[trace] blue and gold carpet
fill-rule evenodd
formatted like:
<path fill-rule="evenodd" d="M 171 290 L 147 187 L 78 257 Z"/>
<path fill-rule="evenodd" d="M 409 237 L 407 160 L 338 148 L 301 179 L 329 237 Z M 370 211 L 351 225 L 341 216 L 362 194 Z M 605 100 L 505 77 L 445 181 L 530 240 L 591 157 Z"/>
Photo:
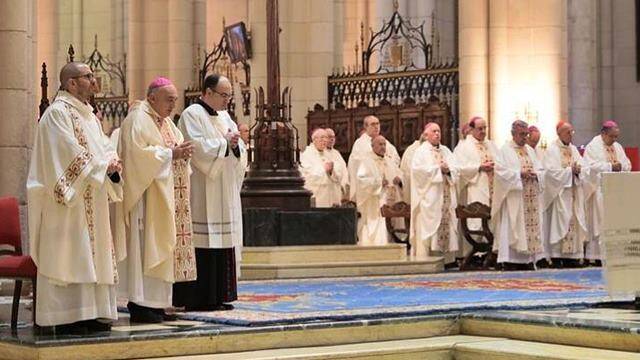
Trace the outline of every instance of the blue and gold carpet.
<path fill-rule="evenodd" d="M 481 310 L 530 309 L 560 306 L 583 306 L 611 300 L 606 292 L 601 268 L 546 270 L 519 272 L 458 272 L 437 274 L 376 277 L 305 279 L 261 281 L 244 281 L 239 284 L 239 300 L 234 303 L 235 309 L 231 311 L 205 312 L 191 312 L 180 315 L 184 319 L 249 326 L 318 321 L 333 321 L 433 314 L 437 313 Z"/>

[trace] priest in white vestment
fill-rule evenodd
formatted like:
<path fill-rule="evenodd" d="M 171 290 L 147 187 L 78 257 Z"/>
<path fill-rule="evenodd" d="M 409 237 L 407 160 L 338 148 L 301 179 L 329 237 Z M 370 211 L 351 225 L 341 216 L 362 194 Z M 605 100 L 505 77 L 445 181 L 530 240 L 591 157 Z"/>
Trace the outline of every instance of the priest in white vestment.
<path fill-rule="evenodd" d="M 402 172 L 403 176 L 403 201 L 410 205 L 411 203 L 411 181 L 410 177 L 411 167 L 412 162 L 415 152 L 424 141 L 425 140 L 421 134 L 419 139 L 414 141 L 411 145 L 406 148 L 401 159 L 400 168 Z"/>
<path fill-rule="evenodd" d="M 517 119 L 512 125 L 511 131 L 513 139 L 502 146 L 495 161 L 491 224 L 494 231 L 494 249 L 498 254 L 498 262 L 504 264 L 506 270 L 523 269 L 532 269 L 531 264 L 548 257 L 543 236 L 542 212 L 543 208 L 542 184 L 543 180 L 543 167 L 538 161 L 534 150 L 526 144 L 528 133 L 528 127 L 526 122 Z"/>
<path fill-rule="evenodd" d="M 587 235 L 583 183 L 589 175 L 589 168 L 584 166 L 583 160 L 576 147 L 572 144 L 573 126 L 566 122 L 560 122 L 556 127 L 558 139 L 550 143 L 546 150 L 543 162 L 545 170 L 544 205 L 544 224 L 547 247 L 553 262 L 554 267 L 575 267 L 579 265 L 578 260 L 582 259 L 584 245 Z"/>
<path fill-rule="evenodd" d="M 343 174 L 339 174 L 334 162 L 326 150 L 328 139 L 326 130 L 320 128 L 312 131 L 312 143 L 308 145 L 301 155 L 300 168 L 301 174 L 305 181 L 304 187 L 312 192 L 315 207 L 330 207 L 341 205 L 342 193 L 341 179 Z"/>
<path fill-rule="evenodd" d="M 336 136 L 334 130 L 330 128 L 326 128 L 325 130 L 327 133 L 327 147 L 325 151 L 329 154 L 328 155 L 333 162 L 336 173 L 339 174 L 342 193 L 341 199 L 341 203 L 348 200 L 349 196 L 349 175 L 347 165 L 341 153 L 336 149 L 335 150 Z"/>
<path fill-rule="evenodd" d="M 192 159 L 193 173 L 191 179 L 192 190 L 191 197 L 194 237 L 198 278 L 195 282 L 176 284 L 174 300 L 174 306 L 183 306 L 188 310 L 228 310 L 234 307 L 229 303 L 237 299 L 237 280 L 239 276 L 243 239 L 242 216 L 240 193 L 246 169 L 241 159 L 246 152 L 245 144 L 240 138 L 239 129 L 226 110 L 232 95 L 232 85 L 226 77 L 217 75 L 210 75 L 205 78 L 200 98 L 182 112 L 178 125 L 186 138 L 194 143 L 195 151 Z"/>
<path fill-rule="evenodd" d="M 460 142 L 453 152 L 455 161 L 459 172 L 458 187 L 458 204 L 467 205 L 475 202 L 479 202 L 490 207 L 493 190 L 494 166 L 498 151 L 494 143 L 486 138 L 487 132 L 487 121 L 480 117 L 474 117 L 469 122 L 470 135 L 465 140 Z M 482 224 L 480 219 L 469 219 L 467 223 L 470 230 L 479 230 Z M 465 256 L 471 249 L 471 245 L 461 236 L 462 248 Z"/>
<path fill-rule="evenodd" d="M 95 80 L 91 70 L 85 63 L 71 62 L 63 67 L 60 74 L 61 89 L 38 123 L 26 186 L 29 223 L 30 254 L 37 267 L 36 326 L 54 326 L 57 334 L 69 333 L 82 334 L 89 332 L 110 330 L 110 321 L 117 319 L 116 292 L 117 274 L 113 241 L 109 219 L 109 200 L 121 200 L 120 173 L 122 168 L 115 152 L 88 102 Z"/>
<path fill-rule="evenodd" d="M 585 184 L 585 193 L 587 228 L 589 235 L 585 249 L 585 259 L 594 262 L 598 264 L 602 257 L 600 243 L 600 239 L 604 209 L 603 208 L 603 200 L 601 186 L 601 178 L 603 172 L 626 172 L 631 171 L 631 162 L 627 157 L 622 146 L 617 142 L 620 132 L 618 125 L 613 121 L 609 120 L 604 123 L 601 129 L 601 133 L 592 139 L 586 147 L 584 154 L 584 160 L 591 172 L 589 179 Z"/>
<path fill-rule="evenodd" d="M 363 125 L 364 132 L 360 136 L 354 143 L 348 160 L 348 167 L 350 182 L 350 199 L 355 202 L 355 196 L 357 189 L 356 173 L 358 170 L 360 161 L 365 158 L 370 158 L 372 154 L 372 139 L 380 134 L 380 121 L 375 115 L 369 115 L 364 118 Z M 400 158 L 394 145 L 387 140 L 385 156 L 389 158 L 398 166 L 400 165 Z"/>
<path fill-rule="evenodd" d="M 542 163 L 544 157 L 545 149 L 540 145 L 541 133 L 539 129 L 534 124 L 528 127 L 529 134 L 527 138 L 527 144 L 535 151 L 538 161 Z"/>
<path fill-rule="evenodd" d="M 436 255 L 442 255 L 445 259 L 445 264 L 453 264 L 455 260 L 455 253 L 458 249 L 457 230 L 457 223 L 455 215 L 456 201 L 456 192 L 455 185 L 458 175 L 453 156 L 450 150 L 445 146 L 441 144 L 441 133 L 439 125 L 435 123 L 429 123 L 424 127 L 423 137 L 426 139 L 415 152 L 411 166 L 411 181 L 412 185 L 410 239 L 412 256 L 419 258 Z"/>
<path fill-rule="evenodd" d="M 391 205 L 401 199 L 402 176 L 399 167 L 392 158 L 386 155 L 387 140 L 383 136 L 379 135 L 372 139 L 372 153 L 368 156 L 360 159 L 359 165 L 356 175 L 356 203 L 360 217 L 358 221 L 358 243 L 363 246 L 384 245 L 388 243 L 388 234 L 385 221 L 381 214 L 381 207 L 386 204 Z"/>
<path fill-rule="evenodd" d="M 238 124 L 238 130 L 245 149 L 247 150 L 243 152 L 242 151 L 240 160 L 242 166 L 246 169 L 245 174 L 249 169 L 249 165 L 248 158 L 250 150 L 250 129 L 249 125 L 245 123 Z"/>
<path fill-rule="evenodd" d="M 183 136 L 173 123 L 170 117 L 178 97 L 175 86 L 167 78 L 158 77 L 149 85 L 146 100 L 134 102 L 121 126 L 119 152 L 124 164 L 124 194 L 123 207 L 119 210 L 118 243 L 124 250 L 119 266 L 123 274 L 119 290 L 129 300 L 127 305 L 130 315 L 130 321 L 140 323 L 157 323 L 176 317 L 165 313 L 164 309 L 172 306 L 172 287 L 174 282 L 194 280 L 196 276 L 195 255 L 193 250 L 189 197 L 189 180 L 190 168 L 188 160 L 194 150 L 193 145 L 183 140 Z"/>

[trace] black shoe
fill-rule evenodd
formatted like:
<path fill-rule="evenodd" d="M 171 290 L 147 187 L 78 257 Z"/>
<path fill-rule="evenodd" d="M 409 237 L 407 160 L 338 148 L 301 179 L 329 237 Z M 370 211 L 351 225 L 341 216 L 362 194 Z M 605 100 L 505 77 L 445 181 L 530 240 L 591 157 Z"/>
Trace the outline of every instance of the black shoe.
<path fill-rule="evenodd" d="M 111 331 L 112 324 L 108 322 L 103 322 L 96 320 L 98 319 L 93 319 L 91 320 L 87 320 L 82 322 L 84 326 L 88 329 L 89 332 L 107 332 Z"/>
<path fill-rule="evenodd" d="M 233 308 L 235 307 L 231 304 L 227 304 L 223 303 L 224 304 L 221 304 L 214 306 L 214 311 L 227 311 L 235 309 Z"/>
<path fill-rule="evenodd" d="M 82 321 L 71 323 L 68 324 L 56 325 L 54 329 L 56 335 L 88 335 L 88 330 Z"/>
<path fill-rule="evenodd" d="M 163 321 L 174 321 L 178 320 L 178 318 L 177 314 L 173 313 L 168 313 L 163 309 L 153 308 L 155 309 L 152 309 L 154 312 L 162 317 Z"/>
<path fill-rule="evenodd" d="M 536 262 L 536 268 L 540 269 L 549 268 L 550 266 L 548 261 L 546 260 L 548 259 L 542 259 Z M 527 270 L 529 269 L 525 269 L 523 270 Z"/>
<path fill-rule="evenodd" d="M 129 311 L 131 323 L 162 323 L 163 320 L 162 315 L 156 313 L 155 309 L 139 305 L 132 302 L 128 302 L 127 307 Z"/>

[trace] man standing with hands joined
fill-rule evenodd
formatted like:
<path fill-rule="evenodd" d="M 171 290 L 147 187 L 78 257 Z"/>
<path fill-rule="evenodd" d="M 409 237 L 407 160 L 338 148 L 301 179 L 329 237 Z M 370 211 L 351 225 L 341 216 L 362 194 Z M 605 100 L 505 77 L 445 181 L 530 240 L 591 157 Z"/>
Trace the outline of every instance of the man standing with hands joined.
<path fill-rule="evenodd" d="M 183 111 L 178 125 L 186 138 L 194 143 L 195 147 L 192 162 L 194 172 L 191 177 L 192 186 L 191 199 L 194 239 L 198 277 L 196 281 L 175 284 L 174 306 L 184 306 L 186 310 L 228 310 L 234 307 L 228 303 L 237 300 L 237 282 L 242 245 L 242 219 L 240 191 L 246 169 L 241 160 L 246 152 L 245 145 L 240 139 L 237 125 L 233 121 L 226 110 L 228 103 L 232 96 L 232 85 L 226 77 L 215 75 L 208 75 L 204 81 L 201 96 L 198 100 Z"/>
<path fill-rule="evenodd" d="M 128 306 L 132 322 L 157 323 L 172 318 L 163 311 L 172 305 L 172 284 L 177 281 L 188 281 L 196 278 L 195 259 L 192 241 L 189 196 L 189 176 L 190 170 L 188 160 L 193 151 L 193 145 L 183 140 L 183 136 L 170 119 L 178 96 L 176 89 L 169 79 L 158 77 L 149 85 L 146 100 L 134 102 L 121 127 L 119 150 L 124 163 L 124 193 L 123 208 L 117 208 L 117 244 L 120 254 L 126 254 L 126 261 L 121 261 L 120 268 L 123 273 L 120 290 L 126 293 L 129 301 Z M 127 242 L 122 241 L 126 236 Z"/>

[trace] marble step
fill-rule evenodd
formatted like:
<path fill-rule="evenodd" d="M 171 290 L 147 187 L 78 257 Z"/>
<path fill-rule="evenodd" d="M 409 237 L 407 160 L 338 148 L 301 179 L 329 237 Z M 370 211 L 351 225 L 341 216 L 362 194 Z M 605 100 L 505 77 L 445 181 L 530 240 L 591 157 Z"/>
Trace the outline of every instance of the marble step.
<path fill-rule="evenodd" d="M 388 244 L 390 245 L 378 246 L 335 245 L 295 246 L 263 247 L 243 247 L 242 260 L 243 264 L 284 264 L 307 263 L 342 262 L 384 260 L 406 260 L 406 247 L 402 244 Z"/>
<path fill-rule="evenodd" d="M 249 280 L 280 279 L 295 278 L 338 277 L 418 274 L 436 273 L 444 270 L 444 261 L 442 257 L 431 257 L 426 259 L 416 260 L 378 260 L 356 261 L 294 263 L 272 264 L 267 263 L 241 264 L 241 280 Z"/>
<path fill-rule="evenodd" d="M 269 360 L 283 359 L 292 360 L 347 359 L 351 360 L 388 359 L 412 359 L 443 360 L 447 359 L 468 360 L 536 360 L 542 359 L 559 360 L 640 360 L 640 355 L 636 353 L 570 346 L 521 341 L 499 338 L 456 335 L 440 337 L 340 345 L 263 350 L 224 354 L 161 358 L 165 360 L 206 360 L 210 359 L 223 360 L 238 360 L 242 359 Z"/>

